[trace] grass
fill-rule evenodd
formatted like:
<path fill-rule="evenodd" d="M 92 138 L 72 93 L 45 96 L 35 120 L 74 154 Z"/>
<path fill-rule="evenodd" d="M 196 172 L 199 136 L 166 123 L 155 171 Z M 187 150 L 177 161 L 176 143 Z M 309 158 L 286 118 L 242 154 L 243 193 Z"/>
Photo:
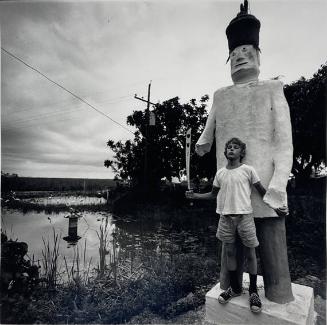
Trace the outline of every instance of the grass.
<path fill-rule="evenodd" d="M 148 260 L 148 263 L 140 267 L 139 272 L 140 278 L 126 278 L 122 269 L 118 269 L 116 282 L 112 281 L 113 275 L 106 271 L 101 279 L 97 279 L 84 285 L 78 285 L 72 282 L 65 285 L 57 285 L 56 295 L 43 288 L 34 293 L 32 298 L 33 304 L 27 303 L 15 306 L 14 310 L 21 308 L 21 313 L 16 313 L 16 323 L 26 323 L 26 319 L 32 322 L 38 321 L 44 323 L 97 323 L 110 324 L 127 322 L 133 317 L 149 309 L 151 313 L 163 315 L 166 319 L 182 312 L 203 304 L 203 297 L 198 287 L 203 270 L 200 263 L 195 258 L 181 255 L 179 260 L 172 263 L 168 260 L 164 262 L 154 257 Z M 190 294 L 191 299 L 183 299 L 189 292 L 195 292 L 194 296 Z M 201 292 L 205 292 L 207 288 L 203 287 Z"/>
<path fill-rule="evenodd" d="M 42 255 L 43 259 L 42 260 L 44 275 L 48 288 L 52 289 L 56 288 L 58 282 L 60 269 L 58 265 L 59 261 L 59 238 L 60 240 L 58 233 L 57 235 L 53 227 L 53 245 L 51 246 L 49 240 L 46 240 L 42 237 L 44 247 L 42 250 Z"/>
<path fill-rule="evenodd" d="M 28 202 L 25 202 L 21 200 L 12 200 L 8 202 L 1 205 L 11 209 L 21 210 L 24 214 L 31 211 L 40 212 L 44 212 L 48 214 L 61 212 L 68 211 L 70 206 L 65 204 L 50 205 L 46 205 Z M 87 204 L 83 205 L 74 205 L 74 208 L 81 211 L 106 211 L 110 209 L 110 205 L 104 204 Z"/>
<path fill-rule="evenodd" d="M 129 322 L 139 315 L 158 315 L 162 318 L 170 319 L 188 310 L 193 310 L 204 303 L 205 294 L 219 278 L 219 270 L 218 259 L 212 259 L 204 255 L 195 254 L 196 244 L 192 250 L 192 242 L 186 242 L 187 236 L 181 240 L 180 250 L 169 241 L 170 233 L 160 233 L 162 240 L 159 250 L 148 251 L 142 256 L 138 254 L 125 256 L 117 250 L 118 234 L 111 229 L 106 219 L 97 232 L 99 241 L 99 261 L 96 278 L 91 276 L 91 259 L 87 260 L 87 244 L 86 240 L 82 251 L 76 245 L 76 253 L 71 265 L 64 259 L 68 282 L 59 281 L 61 272 L 59 266 L 58 236 L 53 232 L 53 245 L 44 241 L 44 258 L 49 281 L 56 289 L 56 294 L 42 286 L 27 300 L 17 300 L 6 313 L 7 304 L 3 304 L 2 322 L 11 323 L 90 323 L 104 324 Z M 292 280 L 308 275 L 315 275 L 322 279 L 322 271 L 325 267 L 325 249 L 321 249 L 321 243 L 325 237 L 325 221 L 324 200 L 316 196 L 297 196 L 290 196 L 290 215 L 286 220 L 290 269 Z M 201 211 L 202 218 L 199 222 L 205 222 L 203 218 L 204 210 L 195 207 L 188 213 L 187 208 L 175 209 L 171 218 L 184 230 L 188 222 L 198 222 L 195 215 Z M 162 209 L 156 211 L 154 217 L 159 219 L 164 217 Z M 150 218 L 154 213 L 148 210 L 145 217 Z M 174 220 L 180 217 L 179 221 Z"/>
<path fill-rule="evenodd" d="M 43 191 L 41 192 L 18 192 L 2 193 L 1 202 L 2 207 L 6 207 L 12 209 L 21 210 L 24 214 L 31 211 L 40 212 L 44 212 L 48 214 L 57 213 L 68 210 L 71 206 L 75 208 L 74 209 L 82 211 L 105 211 L 111 209 L 111 205 L 106 203 L 97 203 L 81 204 L 83 203 L 71 205 L 64 203 L 58 202 L 49 204 L 45 204 L 37 201 L 31 202 L 23 199 L 31 199 L 48 198 L 53 196 L 58 197 L 65 197 L 69 196 L 78 197 L 103 197 L 102 193 L 100 196 L 95 192 L 79 192 L 77 191 L 63 192 Z"/>
<path fill-rule="evenodd" d="M 58 244 L 60 237 L 53 231 L 52 238 L 47 240 L 43 239 L 43 264 L 46 286 L 41 286 L 28 298 L 18 298 L 9 306 L 5 301 L 2 317 L 2 322 L 9 323 L 86 323 L 124 323 L 141 313 L 148 310 L 168 318 L 186 310 L 194 308 L 203 303 L 204 293 L 217 277 L 217 265 L 203 268 L 202 261 L 196 255 L 183 254 L 177 255 L 167 247 L 164 253 L 160 254 L 155 253 L 144 256 L 136 256 L 129 258 L 124 258 L 119 255 L 116 248 L 117 239 L 115 233 L 112 233 L 107 220 L 101 226 L 98 232 L 99 244 L 99 257 L 102 261 L 97 270 L 99 276 L 92 278 L 90 274 L 91 260 L 87 260 L 87 244 L 85 240 L 83 252 L 76 245 L 76 253 L 70 266 L 65 256 L 64 258 L 67 280 L 65 281 L 59 266 L 59 259 L 60 253 Z M 192 291 L 196 294 L 189 296 L 193 299 L 182 299 Z M 203 281 L 204 277 L 209 285 L 204 288 Z"/>
<path fill-rule="evenodd" d="M 101 279 L 104 277 L 106 270 L 110 274 L 112 274 L 114 283 L 117 284 L 117 276 L 119 263 L 117 247 L 116 231 L 109 229 L 108 217 L 104 222 L 100 226 L 99 231 L 96 231 L 99 241 L 99 255 L 98 274 L 98 278 Z M 109 265 L 107 262 L 107 255 L 109 259 Z"/>
<path fill-rule="evenodd" d="M 87 247 L 87 240 L 85 239 L 84 243 L 83 256 L 83 260 L 82 269 L 80 263 L 81 263 L 79 250 L 79 246 L 74 247 L 74 254 L 72 264 L 70 267 L 65 256 L 63 256 L 68 283 L 72 283 L 73 282 L 77 284 L 78 285 L 87 285 L 89 282 L 91 277 L 91 273 L 92 257 L 87 261 L 86 255 Z"/>
<path fill-rule="evenodd" d="M 100 227 L 99 231 L 100 232 L 96 231 L 99 241 L 99 263 L 98 267 L 99 277 L 102 278 L 104 274 L 106 267 L 106 257 L 109 253 L 108 247 L 109 241 L 108 220 L 106 217 L 105 225 L 101 224 Z"/>

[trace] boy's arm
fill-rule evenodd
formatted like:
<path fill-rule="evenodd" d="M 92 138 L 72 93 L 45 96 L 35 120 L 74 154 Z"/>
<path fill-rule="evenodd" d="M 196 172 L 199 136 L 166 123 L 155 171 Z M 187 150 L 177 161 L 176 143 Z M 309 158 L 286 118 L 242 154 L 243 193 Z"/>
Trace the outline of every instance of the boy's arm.
<path fill-rule="evenodd" d="M 258 182 L 253 184 L 254 186 L 261 196 L 262 197 L 264 197 L 266 190 L 263 186 L 260 181 Z M 283 206 L 283 207 L 276 209 L 275 208 L 276 213 L 280 216 L 283 216 L 288 215 L 289 211 L 287 206 Z"/>
<path fill-rule="evenodd" d="M 262 197 L 266 194 L 266 190 L 263 186 L 260 181 L 257 182 L 253 184 L 253 185 L 261 196 Z"/>
<path fill-rule="evenodd" d="M 215 186 L 213 186 L 211 192 L 203 193 L 195 193 L 192 191 L 186 191 L 185 194 L 186 198 L 189 199 L 207 200 L 214 199 L 217 197 L 218 193 L 220 188 Z"/>

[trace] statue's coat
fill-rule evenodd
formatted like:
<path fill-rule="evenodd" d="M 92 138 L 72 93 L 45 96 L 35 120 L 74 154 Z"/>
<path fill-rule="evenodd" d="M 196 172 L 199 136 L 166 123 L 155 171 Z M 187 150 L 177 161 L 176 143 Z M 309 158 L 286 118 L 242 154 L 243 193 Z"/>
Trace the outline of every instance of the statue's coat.
<path fill-rule="evenodd" d="M 196 145 L 197 154 L 202 155 L 210 151 L 214 136 L 216 140 L 217 170 L 226 165 L 226 158 L 224 154 L 224 145 L 231 137 L 237 137 L 247 144 L 246 156 L 243 162 L 253 166 L 256 170 L 264 187 L 268 190 L 263 202 L 257 191 L 252 190 L 252 203 L 255 217 L 260 218 L 278 216 L 266 203 L 275 208 L 287 205 L 286 185 L 291 171 L 293 156 L 292 135 L 289 108 L 283 92 L 283 86 L 280 80 L 270 80 L 266 81 L 256 81 L 244 84 L 238 84 L 218 89 L 215 93 L 212 107 L 203 132 Z"/>

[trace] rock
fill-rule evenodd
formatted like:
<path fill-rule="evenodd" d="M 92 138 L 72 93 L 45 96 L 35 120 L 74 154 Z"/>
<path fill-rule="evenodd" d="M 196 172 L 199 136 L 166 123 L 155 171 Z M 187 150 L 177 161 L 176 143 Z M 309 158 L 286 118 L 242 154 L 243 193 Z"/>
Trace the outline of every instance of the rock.
<path fill-rule="evenodd" d="M 204 323 L 205 315 L 205 306 L 203 305 L 193 310 L 191 310 L 178 316 L 173 319 L 172 320 L 172 324 L 185 324 L 190 325 L 188 324 L 197 325 L 201 325 L 206 323 Z"/>
<path fill-rule="evenodd" d="M 142 313 L 133 317 L 128 323 L 129 324 L 158 324 L 163 323 L 161 317 L 155 314 L 148 309 L 145 309 Z"/>
<path fill-rule="evenodd" d="M 314 308 L 317 313 L 317 318 L 316 325 L 325 325 L 326 323 L 326 300 L 321 297 L 322 296 L 317 295 L 314 299 Z"/>
<path fill-rule="evenodd" d="M 197 304 L 197 300 L 195 295 L 191 292 L 187 296 L 180 299 L 175 302 L 171 303 L 167 308 L 165 313 L 170 317 L 181 314 L 182 313 L 194 308 Z"/>
<path fill-rule="evenodd" d="M 311 275 L 307 275 L 307 276 L 300 278 L 299 278 L 293 282 L 295 283 L 312 287 L 314 290 L 314 295 L 319 295 L 326 299 L 326 282 L 325 280 L 321 280 L 317 277 Z"/>

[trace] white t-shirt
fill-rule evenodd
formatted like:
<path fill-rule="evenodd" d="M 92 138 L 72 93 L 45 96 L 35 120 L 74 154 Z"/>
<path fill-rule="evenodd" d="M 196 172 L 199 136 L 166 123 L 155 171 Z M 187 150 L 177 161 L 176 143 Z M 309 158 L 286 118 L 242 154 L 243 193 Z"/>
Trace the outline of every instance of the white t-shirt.
<path fill-rule="evenodd" d="M 253 212 L 251 201 L 251 185 L 260 181 L 259 177 L 253 167 L 242 163 L 242 165 L 233 169 L 228 169 L 224 167 L 218 170 L 214 179 L 213 185 L 220 188 L 217 198 L 217 207 L 216 212 L 223 215 L 232 214 L 248 214 Z"/>

